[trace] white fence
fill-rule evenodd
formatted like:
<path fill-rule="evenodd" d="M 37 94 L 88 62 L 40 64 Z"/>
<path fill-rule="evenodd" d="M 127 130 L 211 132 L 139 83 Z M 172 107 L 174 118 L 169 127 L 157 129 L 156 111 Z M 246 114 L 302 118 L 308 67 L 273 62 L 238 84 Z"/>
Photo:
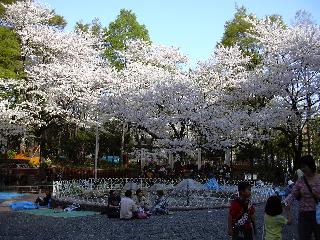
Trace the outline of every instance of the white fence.
<path fill-rule="evenodd" d="M 53 197 L 60 200 L 82 204 L 106 205 L 109 191 L 112 190 L 116 190 L 121 193 L 129 189 L 134 191 L 139 188 L 143 190 L 145 195 L 149 200 L 151 204 L 154 201 L 156 190 L 165 190 L 166 196 L 169 204 L 169 208 L 174 209 L 183 209 L 187 208 L 191 209 L 212 208 L 227 206 L 229 205 L 231 200 L 237 196 L 237 186 L 238 182 L 219 182 L 219 187 L 214 190 L 209 190 L 204 188 L 200 189 L 177 189 L 176 185 L 183 180 L 181 179 L 144 178 L 104 178 L 100 179 L 62 180 L 53 182 Z M 270 195 L 275 194 L 271 184 L 259 183 L 253 182 L 251 190 L 252 194 L 252 200 L 256 203 L 265 201 Z M 206 183 L 209 179 L 199 179 L 200 184 Z"/>

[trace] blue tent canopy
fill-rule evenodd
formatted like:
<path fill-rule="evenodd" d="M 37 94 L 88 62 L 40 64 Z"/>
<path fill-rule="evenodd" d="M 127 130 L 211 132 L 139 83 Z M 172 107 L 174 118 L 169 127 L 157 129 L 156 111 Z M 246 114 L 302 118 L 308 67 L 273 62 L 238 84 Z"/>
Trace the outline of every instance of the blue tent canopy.
<path fill-rule="evenodd" d="M 207 189 L 212 190 L 219 190 L 219 185 L 216 179 L 214 178 L 212 178 L 208 180 L 204 185 Z"/>
<path fill-rule="evenodd" d="M 110 156 L 112 155 L 108 156 L 104 155 L 101 159 L 101 160 L 106 161 L 109 163 L 119 164 L 120 162 L 120 157 L 118 156 Z"/>

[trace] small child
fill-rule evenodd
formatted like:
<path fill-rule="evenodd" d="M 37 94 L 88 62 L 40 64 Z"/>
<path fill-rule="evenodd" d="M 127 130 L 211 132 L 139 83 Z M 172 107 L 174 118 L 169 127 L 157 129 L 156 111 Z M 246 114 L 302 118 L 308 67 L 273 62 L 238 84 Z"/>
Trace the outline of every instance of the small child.
<path fill-rule="evenodd" d="M 264 240 L 281 240 L 282 238 L 282 227 L 285 225 L 289 225 L 292 223 L 292 219 L 289 207 L 285 208 L 286 213 L 288 217 L 288 219 L 287 219 L 282 215 L 281 215 L 283 211 L 282 206 L 281 199 L 277 196 L 272 196 L 268 198 L 265 209 L 264 224 L 265 236 Z"/>
<path fill-rule="evenodd" d="M 251 185 L 247 182 L 240 182 L 238 186 L 239 197 L 233 200 L 230 205 L 228 221 L 228 232 L 231 237 L 232 235 L 232 240 L 253 240 L 253 234 L 256 232 L 255 227 L 255 210 L 253 205 L 250 199 L 251 195 Z"/>

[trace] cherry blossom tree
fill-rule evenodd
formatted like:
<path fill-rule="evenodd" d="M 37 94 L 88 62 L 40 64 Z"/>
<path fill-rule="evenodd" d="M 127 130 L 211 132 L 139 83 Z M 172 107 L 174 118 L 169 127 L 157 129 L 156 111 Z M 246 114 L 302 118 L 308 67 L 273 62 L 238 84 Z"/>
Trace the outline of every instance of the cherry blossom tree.
<path fill-rule="evenodd" d="M 192 142 L 196 141 L 188 133 L 188 128 L 190 128 L 194 120 L 197 109 L 198 95 L 196 87 L 183 67 L 187 62 L 187 58 L 179 53 L 178 49 L 165 47 L 160 45 L 152 45 L 139 41 L 133 41 L 128 44 L 128 49 L 124 52 L 125 68 L 119 72 L 117 87 L 111 97 L 109 95 L 105 104 L 107 108 L 111 106 L 114 116 L 129 124 L 130 127 L 143 132 L 152 138 L 154 146 L 179 152 L 194 148 Z"/>
<path fill-rule="evenodd" d="M 239 47 L 229 47 L 219 46 L 208 60 L 203 62 L 199 62 L 193 76 L 196 80 L 198 86 L 201 90 L 203 101 L 202 116 L 200 124 L 201 131 L 207 142 L 206 146 L 210 149 L 228 148 L 242 141 L 256 140 L 257 130 L 256 122 L 254 118 L 255 113 L 243 105 L 244 99 L 248 99 L 246 88 L 250 79 L 250 72 L 246 67 L 250 60 L 250 57 L 244 57 Z"/>
<path fill-rule="evenodd" d="M 125 51 L 119 55 L 124 67 L 119 72 L 114 70 L 103 57 L 103 47 L 101 39 L 80 31 L 66 32 L 48 24 L 54 13 L 47 6 L 27 0 L 7 5 L 3 22 L 15 31 L 21 42 L 22 55 L 26 76 L 22 79 L 0 79 L 0 110 L 3 129 L 12 124 L 18 124 L 33 129 L 40 137 L 46 128 L 62 121 L 89 126 L 115 118 L 123 122 L 136 135 L 141 148 L 142 135 L 146 136 L 153 147 L 177 153 L 193 151 L 198 148 L 211 150 L 228 148 L 240 144 L 253 144 L 258 141 L 270 139 L 273 129 L 279 130 L 287 136 L 295 153 L 295 160 L 299 159 L 302 153 L 304 132 L 306 133 L 309 147 L 312 142 L 308 132 L 310 122 L 319 114 L 320 28 L 313 22 L 302 18 L 307 15 L 301 13 L 293 26 L 284 27 L 282 21 L 275 19 L 260 20 L 251 18 L 247 20 L 253 27 L 247 35 L 257 41 L 262 61 L 253 68 L 249 67 L 251 59 L 244 56 L 238 46 L 230 47 L 218 46 L 208 60 L 199 62 L 195 69 L 189 70 L 188 59 L 177 48 L 147 43 L 140 40 L 129 42 Z"/>
<path fill-rule="evenodd" d="M 27 117 L 14 117 L 17 123 L 29 128 L 41 139 L 44 132 L 47 128 L 56 124 L 60 121 L 91 126 L 97 119 L 97 111 L 101 95 L 105 94 L 107 89 L 113 78 L 113 70 L 102 57 L 103 52 L 101 39 L 97 39 L 93 35 L 79 31 L 65 32 L 49 24 L 49 20 L 53 17 L 52 11 L 45 5 L 26 0 L 17 2 L 10 5 L 4 5 L 6 10 L 3 21 L 8 26 L 15 30 L 21 42 L 22 55 L 26 77 L 22 79 L 1 79 L 1 88 L 15 93 L 15 97 L 9 101 L 8 109 L 17 109 Z"/>
<path fill-rule="evenodd" d="M 27 77 L 23 80 L 17 80 L 18 84 L 25 87 L 21 89 L 21 95 L 25 98 L 23 104 L 30 106 L 30 115 L 32 111 L 33 120 L 40 126 L 45 124 L 39 116 L 43 113 L 53 117 L 60 116 L 73 120 L 78 120 L 83 113 L 80 109 L 85 109 L 89 110 L 98 102 L 100 95 L 104 92 L 110 80 L 110 74 L 113 72 L 101 57 L 102 51 L 101 42 L 89 34 L 81 32 L 64 32 L 49 25 L 48 21 L 52 16 L 52 11 L 44 6 L 29 0 L 19 2 L 9 5 L 5 5 L 6 9 L 5 20 L 7 24 L 15 29 L 22 43 L 22 51 Z"/>
<path fill-rule="evenodd" d="M 320 30 L 319 26 L 309 21 L 302 21 L 299 18 L 294 25 L 284 28 L 281 22 L 268 20 L 251 20 L 253 26 L 253 30 L 259 34 L 252 35 L 260 44 L 262 58 L 262 62 L 255 79 L 257 83 L 258 88 L 253 89 L 258 94 L 266 94 L 270 97 L 269 108 L 272 112 L 272 119 L 278 117 L 277 123 L 274 127 L 282 132 L 289 140 L 293 151 L 296 165 L 301 156 L 303 148 L 303 139 L 305 134 L 308 142 L 307 147 L 308 152 L 310 153 L 311 138 L 309 132 L 309 124 L 319 113 L 319 95 L 320 47 Z M 266 117 L 266 121 L 270 121 L 271 114 Z M 300 18 L 301 14 L 296 16 Z"/>
<path fill-rule="evenodd" d="M 140 41 L 134 41 L 129 44 L 124 56 L 126 66 L 119 74 L 117 88 L 113 95 L 105 99 L 105 104 L 107 108 L 111 107 L 115 117 L 129 123 L 131 127 L 150 136 L 155 146 L 177 152 L 188 152 L 200 147 L 209 150 L 222 149 L 227 148 L 242 141 L 255 141 L 262 138 L 259 128 L 264 120 L 261 112 L 252 110 L 243 106 L 242 102 L 246 99 L 249 82 L 251 78 L 246 66 L 251 59 L 244 57 L 238 47 L 218 47 L 211 58 L 207 61 L 199 63 L 195 71 L 186 71 L 187 59 L 179 53 L 177 49 L 147 44 Z"/>

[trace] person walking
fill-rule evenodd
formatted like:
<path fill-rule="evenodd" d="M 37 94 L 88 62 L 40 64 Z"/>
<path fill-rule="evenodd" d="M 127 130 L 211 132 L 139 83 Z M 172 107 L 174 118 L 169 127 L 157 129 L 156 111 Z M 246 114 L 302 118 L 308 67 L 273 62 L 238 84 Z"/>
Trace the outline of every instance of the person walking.
<path fill-rule="evenodd" d="M 300 240 L 310 240 L 313 234 L 316 240 L 320 240 L 320 225 L 317 224 L 316 217 L 316 205 L 320 199 L 320 176 L 316 172 L 316 167 L 315 162 L 312 156 L 308 155 L 302 157 L 300 163 L 303 176 L 298 179 L 294 186 L 293 190 L 293 194 L 295 198 L 299 201 L 299 219 L 298 223 L 299 237 Z"/>

